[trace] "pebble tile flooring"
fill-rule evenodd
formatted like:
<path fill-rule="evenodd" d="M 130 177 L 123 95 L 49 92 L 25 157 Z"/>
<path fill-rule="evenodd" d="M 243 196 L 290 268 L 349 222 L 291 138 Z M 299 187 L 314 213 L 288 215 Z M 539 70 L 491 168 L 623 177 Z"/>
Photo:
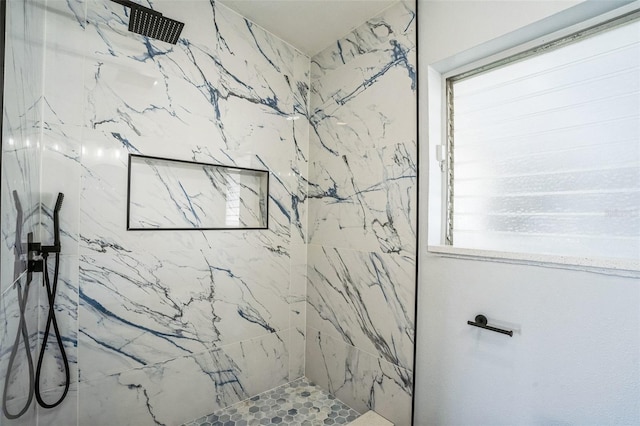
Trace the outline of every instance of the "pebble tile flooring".
<path fill-rule="evenodd" d="M 241 426 L 264 425 L 308 426 L 337 425 L 347 424 L 361 415 L 305 378 L 302 378 L 228 407 L 215 413 L 187 423 L 183 426 Z"/>

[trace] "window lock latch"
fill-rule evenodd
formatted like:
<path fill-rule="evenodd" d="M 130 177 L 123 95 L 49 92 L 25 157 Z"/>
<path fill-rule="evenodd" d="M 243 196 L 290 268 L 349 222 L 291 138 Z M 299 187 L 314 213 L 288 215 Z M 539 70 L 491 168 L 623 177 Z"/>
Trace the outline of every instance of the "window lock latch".
<path fill-rule="evenodd" d="M 443 145 L 437 145 L 435 146 L 436 150 L 436 158 L 440 166 L 440 170 L 444 173 L 445 169 L 446 153 L 446 147 Z"/>

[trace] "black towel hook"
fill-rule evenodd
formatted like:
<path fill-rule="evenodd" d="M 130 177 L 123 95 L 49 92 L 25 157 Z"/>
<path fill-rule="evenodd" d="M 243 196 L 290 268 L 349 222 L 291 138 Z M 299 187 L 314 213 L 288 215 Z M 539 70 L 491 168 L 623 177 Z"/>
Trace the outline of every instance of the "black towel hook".
<path fill-rule="evenodd" d="M 475 317 L 475 321 L 467 321 L 467 324 L 470 325 L 481 328 L 496 332 L 503 334 L 509 335 L 511 338 L 513 335 L 513 330 L 508 330 L 502 329 L 487 325 L 489 323 L 485 315 L 480 314 Z"/>

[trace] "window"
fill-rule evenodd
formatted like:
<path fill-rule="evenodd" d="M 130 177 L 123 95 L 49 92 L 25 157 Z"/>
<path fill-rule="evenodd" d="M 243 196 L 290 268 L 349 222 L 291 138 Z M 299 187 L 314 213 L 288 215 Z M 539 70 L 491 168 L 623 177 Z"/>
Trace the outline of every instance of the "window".
<path fill-rule="evenodd" d="M 633 261 L 640 259 L 640 23 L 638 12 L 478 68 L 445 78 L 445 142 L 439 148 L 438 159 L 442 176 L 440 244 L 465 249 L 587 258 L 614 258 Z"/>

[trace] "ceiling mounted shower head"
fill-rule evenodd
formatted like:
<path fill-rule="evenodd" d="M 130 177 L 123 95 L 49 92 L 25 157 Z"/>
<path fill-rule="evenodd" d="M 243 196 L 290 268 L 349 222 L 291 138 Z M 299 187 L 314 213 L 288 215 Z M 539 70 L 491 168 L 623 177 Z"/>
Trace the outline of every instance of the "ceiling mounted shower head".
<path fill-rule="evenodd" d="M 125 6 L 131 8 L 128 30 L 132 32 L 173 44 L 176 44 L 184 26 L 184 23 L 165 17 L 161 13 L 128 0 L 110 0 Z"/>

